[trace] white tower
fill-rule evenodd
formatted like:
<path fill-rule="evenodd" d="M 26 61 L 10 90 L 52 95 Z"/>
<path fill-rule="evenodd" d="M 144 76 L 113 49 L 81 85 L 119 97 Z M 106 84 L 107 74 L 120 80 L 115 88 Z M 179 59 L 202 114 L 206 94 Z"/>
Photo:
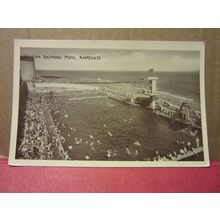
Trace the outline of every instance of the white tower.
<path fill-rule="evenodd" d="M 157 90 L 156 83 L 158 79 L 158 77 L 148 77 L 149 86 L 150 92 L 151 95 L 155 95 Z"/>

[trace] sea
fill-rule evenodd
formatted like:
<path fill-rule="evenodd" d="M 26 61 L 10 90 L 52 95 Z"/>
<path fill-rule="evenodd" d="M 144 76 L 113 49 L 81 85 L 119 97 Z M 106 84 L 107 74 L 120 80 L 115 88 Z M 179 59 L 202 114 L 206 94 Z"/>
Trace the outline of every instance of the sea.
<path fill-rule="evenodd" d="M 148 109 L 142 107 L 132 106 L 113 99 L 108 97 L 93 99 L 71 99 L 71 94 L 64 96 L 56 95 L 52 98 L 47 96 L 47 101 L 50 105 L 52 118 L 65 138 L 64 148 L 72 160 L 106 160 L 106 152 L 110 150 L 115 155 L 109 160 L 126 161 L 143 161 L 150 160 L 154 157 L 156 150 L 161 155 L 166 155 L 174 151 L 179 152 L 180 146 L 175 143 L 177 139 L 185 143 L 190 142 L 194 145 L 196 144 L 195 139 L 182 127 L 171 125 L 169 120 L 158 116 Z M 108 82 L 123 82 L 130 83 L 138 87 L 145 87 L 146 83 L 143 79 L 147 78 L 146 72 L 60 72 L 57 71 L 53 72 L 40 72 L 46 81 L 65 82 L 85 82 L 90 83 L 99 82 L 101 86 Z M 162 91 L 192 99 L 199 104 L 199 72 L 186 73 L 180 72 L 158 72 L 153 75 L 158 77 L 157 88 Z"/>

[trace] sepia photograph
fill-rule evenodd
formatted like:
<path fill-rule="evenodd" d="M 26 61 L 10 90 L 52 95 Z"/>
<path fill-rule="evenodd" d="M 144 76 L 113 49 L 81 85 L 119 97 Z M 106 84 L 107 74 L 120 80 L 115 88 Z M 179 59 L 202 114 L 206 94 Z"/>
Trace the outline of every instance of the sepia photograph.
<path fill-rule="evenodd" d="M 134 41 L 62 40 L 15 40 L 14 55 L 13 104 L 9 164 L 23 166 L 66 166 L 109 167 L 172 167 L 209 166 L 208 143 L 207 136 L 205 102 L 204 42 L 196 42 Z"/>

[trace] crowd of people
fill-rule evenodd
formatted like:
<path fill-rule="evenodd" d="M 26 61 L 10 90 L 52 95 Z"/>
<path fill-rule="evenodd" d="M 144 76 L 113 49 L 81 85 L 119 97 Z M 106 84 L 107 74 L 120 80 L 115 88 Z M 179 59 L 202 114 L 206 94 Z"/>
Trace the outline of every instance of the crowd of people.
<path fill-rule="evenodd" d="M 64 151 L 63 146 L 64 142 L 65 144 L 65 139 L 60 132 L 60 131 L 57 126 L 53 125 L 51 126 L 52 136 L 52 145 L 55 146 L 55 150 L 56 148 L 59 152 L 60 159 L 68 160 L 72 159 L 69 156 L 67 151 Z"/>
<path fill-rule="evenodd" d="M 49 135 L 47 127 L 45 121 L 43 109 L 44 109 L 46 104 L 42 102 L 41 97 L 35 97 L 29 93 L 28 98 L 28 99 L 26 103 L 26 107 L 24 121 L 23 137 L 22 138 L 21 143 L 18 149 L 18 155 L 19 159 L 39 159 L 44 160 L 49 159 L 53 159 L 53 152 L 51 149 L 51 143 L 47 140 L 49 139 Z"/>
<path fill-rule="evenodd" d="M 193 155 L 199 156 L 197 154 L 197 150 L 195 149 L 199 149 L 201 147 L 200 144 L 200 140 L 198 136 L 197 136 L 195 140 L 195 144 L 193 144 L 190 142 L 185 143 L 184 141 L 176 140 L 176 145 L 178 150 L 176 152 L 175 150 L 172 152 L 165 155 L 160 154 L 158 150 L 156 150 L 154 157 L 151 159 L 154 161 L 170 161 L 168 160 L 174 161 L 179 160 L 184 158 L 184 156 Z"/>

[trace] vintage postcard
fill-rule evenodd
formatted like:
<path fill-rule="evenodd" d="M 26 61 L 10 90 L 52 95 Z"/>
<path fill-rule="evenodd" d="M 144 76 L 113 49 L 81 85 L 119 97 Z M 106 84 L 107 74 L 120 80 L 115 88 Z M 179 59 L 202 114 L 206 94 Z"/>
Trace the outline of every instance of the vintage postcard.
<path fill-rule="evenodd" d="M 79 40 L 75 41 L 67 40 L 15 40 L 14 53 L 13 103 L 9 165 L 30 166 L 58 166 L 101 167 L 186 167 L 209 166 L 205 103 L 204 42 L 174 42 L 152 41 L 119 41 Z"/>

